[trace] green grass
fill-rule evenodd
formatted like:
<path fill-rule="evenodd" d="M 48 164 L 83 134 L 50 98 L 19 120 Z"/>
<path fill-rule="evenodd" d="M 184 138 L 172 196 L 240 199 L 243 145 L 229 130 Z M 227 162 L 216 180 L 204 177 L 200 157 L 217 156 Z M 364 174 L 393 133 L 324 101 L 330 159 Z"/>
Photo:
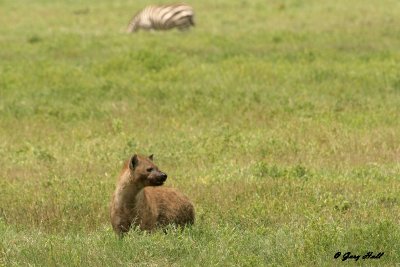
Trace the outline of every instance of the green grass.
<path fill-rule="evenodd" d="M 0 266 L 234 266 L 342 266 L 350 263 L 332 258 L 338 251 L 364 255 L 369 251 L 386 253 L 380 260 L 359 260 L 351 265 L 393 266 L 400 263 L 400 27 L 400 3 L 394 0 L 368 1 L 301 1 L 297 0 L 187 1 L 195 6 L 197 27 L 185 34 L 176 31 L 125 35 L 123 30 L 131 16 L 149 1 L 0 0 L 0 174 Z M 196 225 L 181 232 L 171 229 L 167 235 L 160 232 L 149 234 L 133 231 L 123 241 L 116 238 L 109 223 L 108 206 L 122 162 L 134 152 L 154 155 L 157 165 L 170 176 L 165 185 L 179 188 L 193 200 L 196 210 Z"/>

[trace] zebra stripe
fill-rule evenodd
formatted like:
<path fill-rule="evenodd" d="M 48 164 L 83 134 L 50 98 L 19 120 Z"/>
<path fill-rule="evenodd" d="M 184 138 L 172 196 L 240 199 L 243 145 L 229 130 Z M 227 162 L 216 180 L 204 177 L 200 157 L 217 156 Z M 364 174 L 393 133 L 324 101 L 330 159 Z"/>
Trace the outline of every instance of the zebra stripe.
<path fill-rule="evenodd" d="M 168 30 L 173 28 L 177 28 L 180 30 L 184 30 L 189 28 L 195 25 L 194 20 L 194 12 L 192 7 L 186 4 L 173 4 L 169 5 L 154 5 L 146 7 L 135 15 L 131 20 L 128 25 L 127 32 L 129 33 L 138 31 L 139 29 L 150 30 Z"/>

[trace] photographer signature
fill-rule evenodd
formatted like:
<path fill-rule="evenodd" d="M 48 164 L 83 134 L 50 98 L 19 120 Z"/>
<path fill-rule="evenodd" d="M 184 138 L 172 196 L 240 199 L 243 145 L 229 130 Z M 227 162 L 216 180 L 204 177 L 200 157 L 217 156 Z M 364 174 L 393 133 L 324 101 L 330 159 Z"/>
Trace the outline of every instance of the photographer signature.
<path fill-rule="evenodd" d="M 351 252 L 347 252 L 342 255 L 342 253 L 341 252 L 337 252 L 334 256 L 335 259 L 339 259 L 337 258 L 341 257 L 342 261 L 350 260 L 354 260 L 357 261 L 360 259 L 361 255 L 351 254 Z M 380 252 L 375 255 L 374 254 L 373 252 L 369 252 L 362 256 L 362 258 L 363 260 L 368 259 L 380 259 L 384 254 L 384 252 Z"/>

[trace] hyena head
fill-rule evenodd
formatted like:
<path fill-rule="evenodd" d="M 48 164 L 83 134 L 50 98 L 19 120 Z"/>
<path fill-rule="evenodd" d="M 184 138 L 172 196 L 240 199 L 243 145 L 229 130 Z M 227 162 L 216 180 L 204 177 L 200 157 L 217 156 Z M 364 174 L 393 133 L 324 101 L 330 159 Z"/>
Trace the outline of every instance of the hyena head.
<path fill-rule="evenodd" d="M 146 157 L 135 154 L 131 158 L 129 164 L 129 168 L 132 176 L 135 181 L 145 186 L 161 186 L 166 181 L 167 177 L 166 173 L 160 171 L 158 167 L 153 163 L 153 155 Z"/>

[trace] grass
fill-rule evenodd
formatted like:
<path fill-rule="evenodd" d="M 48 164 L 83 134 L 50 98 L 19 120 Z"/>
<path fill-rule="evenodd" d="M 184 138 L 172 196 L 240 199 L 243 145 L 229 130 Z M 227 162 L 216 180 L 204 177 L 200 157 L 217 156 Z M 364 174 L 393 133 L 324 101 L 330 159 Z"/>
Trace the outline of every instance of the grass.
<path fill-rule="evenodd" d="M 130 17 L 138 9 L 146 5 L 148 1 L 51 1 L 1 0 L 0 7 L 0 162 L 0 266 L 213 266 L 340 266 L 346 263 L 333 257 L 337 251 L 363 255 L 369 251 L 386 253 L 378 260 L 351 260 L 353 265 L 393 266 L 400 264 L 400 75 L 399 3 L 394 0 L 372 1 L 260 1 L 187 1 L 195 6 L 197 27 L 186 34 L 175 31 L 126 35 L 122 33 Z M 122 162 L 134 152 L 154 155 L 157 165 L 170 176 L 166 185 L 176 187 L 189 196 L 195 204 L 197 220 L 195 225 L 181 232 L 171 228 L 166 236 L 161 231 L 150 235 L 133 230 L 122 242 L 113 235 L 108 216 L 108 206 Z"/>

